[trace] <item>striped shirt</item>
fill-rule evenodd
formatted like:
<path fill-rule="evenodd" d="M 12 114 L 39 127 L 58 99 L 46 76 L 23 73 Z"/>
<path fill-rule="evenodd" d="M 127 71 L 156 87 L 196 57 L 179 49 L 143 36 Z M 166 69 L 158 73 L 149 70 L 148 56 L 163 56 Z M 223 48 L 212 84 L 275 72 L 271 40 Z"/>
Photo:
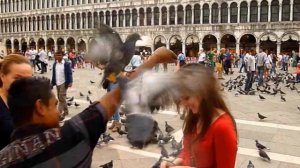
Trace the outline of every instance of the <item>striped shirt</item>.
<path fill-rule="evenodd" d="M 106 130 L 107 119 L 106 114 L 100 104 L 98 103 L 90 106 L 81 113 L 69 120 L 65 122 L 63 126 L 59 128 L 50 128 L 40 125 L 33 125 L 19 128 L 15 130 L 12 135 L 12 142 L 0 151 L 0 168 L 15 167 L 39 167 L 46 168 L 69 167 L 90 167 L 91 165 L 93 151 L 101 134 Z"/>

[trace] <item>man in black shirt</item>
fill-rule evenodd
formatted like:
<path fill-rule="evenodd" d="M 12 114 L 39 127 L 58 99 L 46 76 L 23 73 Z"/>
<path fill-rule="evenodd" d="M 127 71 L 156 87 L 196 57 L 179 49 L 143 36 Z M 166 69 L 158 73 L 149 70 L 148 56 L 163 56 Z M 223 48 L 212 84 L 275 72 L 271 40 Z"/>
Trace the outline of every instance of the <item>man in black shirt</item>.
<path fill-rule="evenodd" d="M 16 128 L 13 133 L 11 143 L 0 151 L 0 168 L 13 167 L 41 167 L 45 168 L 62 167 L 90 167 L 92 160 L 92 154 L 100 135 L 105 132 L 107 122 L 121 102 L 121 89 L 116 89 L 106 94 L 99 100 L 71 119 L 65 122 L 63 126 L 59 128 L 59 114 L 57 110 L 57 100 L 53 94 L 51 84 L 49 79 L 41 77 L 32 77 L 30 78 L 16 80 L 9 89 L 8 104 Z M 130 78 L 134 78 L 141 72 L 146 69 L 150 69 L 156 64 L 161 63 L 176 62 L 176 57 L 174 53 L 164 48 L 159 48 L 154 52 L 152 57 L 142 65 L 132 74 Z"/>

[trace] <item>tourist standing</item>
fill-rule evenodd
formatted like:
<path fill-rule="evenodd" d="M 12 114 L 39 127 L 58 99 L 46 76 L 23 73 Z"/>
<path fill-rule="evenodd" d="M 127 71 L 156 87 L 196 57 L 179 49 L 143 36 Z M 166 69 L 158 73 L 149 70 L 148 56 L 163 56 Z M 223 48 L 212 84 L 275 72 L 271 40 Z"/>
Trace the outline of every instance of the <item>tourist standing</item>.
<path fill-rule="evenodd" d="M 267 54 L 263 51 L 265 50 L 260 49 L 259 53 L 257 54 L 256 61 L 256 67 L 258 75 L 258 85 L 261 86 L 263 85 L 263 78 L 264 72 L 265 62 L 267 58 Z"/>
<path fill-rule="evenodd" d="M 72 86 L 73 81 L 72 70 L 70 63 L 64 60 L 63 59 L 63 53 L 61 52 L 56 52 L 54 55 L 55 61 L 53 65 L 52 72 L 52 85 L 55 86 L 56 86 L 58 99 L 58 110 L 60 114 L 61 118 L 61 120 L 63 120 L 65 116 L 69 114 L 67 103 L 66 104 L 67 89 Z"/>

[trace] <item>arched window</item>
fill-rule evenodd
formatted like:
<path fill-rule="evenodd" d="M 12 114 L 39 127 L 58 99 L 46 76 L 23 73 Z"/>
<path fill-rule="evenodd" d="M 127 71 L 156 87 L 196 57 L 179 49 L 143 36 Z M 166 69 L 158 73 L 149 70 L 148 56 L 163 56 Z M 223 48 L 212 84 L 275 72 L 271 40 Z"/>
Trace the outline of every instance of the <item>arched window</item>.
<path fill-rule="evenodd" d="M 66 16 L 66 29 L 69 30 L 70 28 L 70 15 L 68 13 Z"/>
<path fill-rule="evenodd" d="M 250 4 L 250 22 L 257 22 L 258 18 L 258 5 L 256 1 L 252 1 Z"/>
<path fill-rule="evenodd" d="M 23 32 L 23 19 L 21 17 L 20 22 L 20 31 Z M 3 27 L 1 27 L 1 28 L 3 32 Z M 2 21 L 1 20 L 1 22 L 2 22 Z M 1 24 L 2 26 L 2 23 Z"/>
<path fill-rule="evenodd" d="M 152 21 L 152 9 L 151 8 L 147 8 L 146 14 L 147 16 L 146 15 L 147 20 L 146 23 L 148 26 L 151 25 Z"/>
<path fill-rule="evenodd" d="M 218 14 L 219 16 L 218 4 L 216 3 L 215 2 L 212 6 L 212 16 L 211 20 L 212 18 L 211 23 L 218 23 Z"/>
<path fill-rule="evenodd" d="M 87 18 L 86 20 L 87 16 L 86 13 L 82 13 L 82 18 L 81 23 L 82 21 L 82 27 L 80 28 L 85 29 L 86 29 L 87 26 L 86 23 Z"/>
<path fill-rule="evenodd" d="M 130 25 L 130 10 L 128 9 L 126 9 L 125 14 L 125 27 L 129 27 Z"/>
<path fill-rule="evenodd" d="M 53 15 L 51 17 L 51 30 L 54 30 L 54 28 L 55 22 L 54 24 L 55 19 Z"/>
<path fill-rule="evenodd" d="M 201 5 L 197 4 L 194 6 L 194 24 L 200 24 L 200 19 L 201 15 L 200 6 Z"/>
<path fill-rule="evenodd" d="M 181 5 L 180 4 L 177 8 L 177 24 L 184 24 L 183 19 L 184 19 L 184 15 L 183 6 Z"/>
<path fill-rule="evenodd" d="M 88 21 L 87 19 L 88 23 L 88 29 L 91 29 L 92 27 L 92 15 L 90 11 L 88 14 Z"/>
<path fill-rule="evenodd" d="M 55 7 L 55 1 L 53 0 L 51 1 L 52 5 L 51 3 L 51 8 Z"/>
<path fill-rule="evenodd" d="M 72 14 L 71 17 L 72 22 L 71 20 L 72 24 L 71 28 L 74 29 L 75 29 L 75 14 Z"/>
<path fill-rule="evenodd" d="M 33 17 L 32 22 L 32 31 L 36 31 L 36 19 L 37 18 Z"/>
<path fill-rule="evenodd" d="M 279 21 L 279 4 L 278 0 L 273 0 L 271 4 L 271 21 L 274 22 Z"/>
<path fill-rule="evenodd" d="M 95 12 L 93 14 L 94 19 L 94 23 L 93 28 L 97 27 L 99 16 L 98 18 L 98 14 L 99 13 Z"/>
<path fill-rule="evenodd" d="M 293 21 L 300 21 L 300 1 L 298 0 L 294 0 L 293 13 Z"/>
<path fill-rule="evenodd" d="M 64 15 L 61 15 L 61 29 L 62 31 L 65 27 L 64 28 L 65 24 L 65 20 Z"/>
<path fill-rule="evenodd" d="M 77 23 L 76 28 L 79 29 L 80 29 L 80 25 L 81 21 L 80 13 L 77 13 L 76 17 L 77 21 Z"/>
<path fill-rule="evenodd" d="M 106 25 L 109 25 L 110 27 L 110 18 L 111 20 L 110 16 L 110 12 L 108 11 L 106 11 L 105 16 L 106 14 L 105 18 L 106 16 Z"/>
<path fill-rule="evenodd" d="M 123 11 L 121 9 L 119 12 L 119 27 L 123 27 L 124 17 Z"/>
<path fill-rule="evenodd" d="M 114 11 L 112 13 L 112 27 L 116 27 L 117 23 L 116 20 L 117 22 L 117 13 L 118 12 Z"/>
<path fill-rule="evenodd" d="M 46 16 L 46 30 L 50 30 L 50 20 L 49 16 Z"/>
<path fill-rule="evenodd" d="M 222 3 L 221 6 L 221 23 L 228 23 L 228 7 L 227 3 Z"/>
<path fill-rule="evenodd" d="M 209 17 L 210 13 L 209 6 L 208 4 L 204 4 L 203 7 L 203 24 L 208 24 L 209 22 Z"/>
<path fill-rule="evenodd" d="M 167 11 L 166 7 L 162 7 L 161 12 L 162 17 L 161 15 L 162 21 L 162 25 L 167 25 Z"/>
<path fill-rule="evenodd" d="M 282 21 L 290 21 L 290 0 L 283 0 L 282 5 Z"/>
<path fill-rule="evenodd" d="M 60 1 L 58 0 L 56 2 L 56 7 L 60 7 Z"/>
<path fill-rule="evenodd" d="M 240 6 L 240 23 L 246 23 L 247 22 L 248 12 L 248 6 L 247 2 L 243 1 Z"/>
<path fill-rule="evenodd" d="M 184 23 L 188 24 L 192 24 L 192 9 L 190 5 L 187 5 L 186 8 L 186 22 Z"/>
<path fill-rule="evenodd" d="M 144 26 L 145 15 L 144 10 L 145 9 L 141 8 L 139 10 L 139 24 L 140 26 Z"/>
<path fill-rule="evenodd" d="M 231 2 L 230 9 L 230 22 L 233 23 L 237 23 L 237 18 L 238 12 L 237 3 L 233 2 L 232 4 Z"/>
<path fill-rule="evenodd" d="M 171 25 L 175 25 L 175 7 L 174 6 L 170 6 L 169 11 L 169 24 Z"/>
<path fill-rule="evenodd" d="M 56 15 L 56 24 L 55 22 L 56 26 L 56 30 L 59 30 L 60 26 L 60 20 L 59 15 Z"/>
<path fill-rule="evenodd" d="M 160 8 L 156 7 L 154 9 L 154 25 L 159 25 L 159 18 L 160 12 L 159 14 L 159 9 Z"/>
<path fill-rule="evenodd" d="M 134 9 L 132 11 L 132 26 L 137 26 L 137 11 L 138 10 Z"/>
<path fill-rule="evenodd" d="M 260 21 L 263 22 L 268 22 L 268 4 L 267 0 L 263 0 L 261 3 L 261 9 L 260 14 L 261 12 Z"/>

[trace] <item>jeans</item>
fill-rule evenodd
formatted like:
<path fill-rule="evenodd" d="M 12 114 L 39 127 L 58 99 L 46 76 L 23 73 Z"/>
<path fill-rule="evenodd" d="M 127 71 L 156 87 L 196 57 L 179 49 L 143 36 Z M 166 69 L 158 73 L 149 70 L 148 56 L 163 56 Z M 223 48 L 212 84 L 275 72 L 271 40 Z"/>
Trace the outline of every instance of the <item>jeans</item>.
<path fill-rule="evenodd" d="M 231 64 L 230 60 L 225 60 L 224 65 L 224 70 L 226 75 L 230 74 L 229 73 L 230 64 Z"/>
<path fill-rule="evenodd" d="M 252 71 L 248 71 L 250 72 L 247 72 L 247 77 L 245 87 L 245 91 L 250 91 L 251 87 L 252 89 L 252 85 L 254 78 L 254 73 L 256 72 Z"/>
<path fill-rule="evenodd" d="M 109 92 L 117 88 L 118 88 L 118 83 L 112 83 L 110 82 L 107 89 L 107 92 Z M 113 115 L 112 118 L 113 121 L 119 121 L 120 119 L 119 109 L 117 109 Z"/>
<path fill-rule="evenodd" d="M 272 76 L 272 73 L 276 74 L 276 63 L 272 63 L 272 67 L 270 73 Z"/>
<path fill-rule="evenodd" d="M 245 66 L 245 64 L 243 62 L 242 64 L 239 71 L 241 74 L 243 67 L 244 69 L 245 68 Z M 245 73 L 245 69 L 244 70 Z"/>
<path fill-rule="evenodd" d="M 263 78 L 264 70 L 264 66 L 257 66 L 258 76 L 258 85 L 261 86 L 263 85 Z"/>
<path fill-rule="evenodd" d="M 297 74 L 296 77 L 296 82 L 300 82 L 300 74 Z"/>

